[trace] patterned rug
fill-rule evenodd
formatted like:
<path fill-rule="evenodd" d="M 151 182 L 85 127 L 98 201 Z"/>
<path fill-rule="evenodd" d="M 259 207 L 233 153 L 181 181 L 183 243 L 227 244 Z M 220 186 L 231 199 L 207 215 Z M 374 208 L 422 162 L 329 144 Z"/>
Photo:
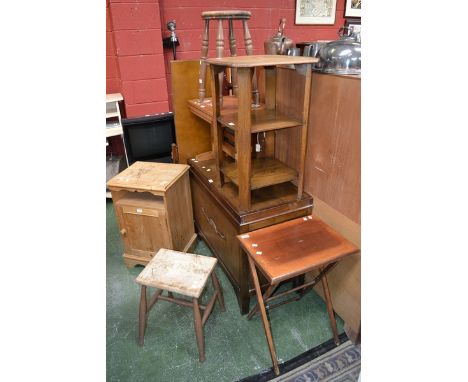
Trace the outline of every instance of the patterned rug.
<path fill-rule="evenodd" d="M 272 381 L 295 382 L 356 382 L 359 376 L 361 367 L 361 352 L 360 345 L 353 345 L 349 340 L 344 343 L 319 357 L 314 359 L 295 369 L 285 374 L 271 380 Z"/>

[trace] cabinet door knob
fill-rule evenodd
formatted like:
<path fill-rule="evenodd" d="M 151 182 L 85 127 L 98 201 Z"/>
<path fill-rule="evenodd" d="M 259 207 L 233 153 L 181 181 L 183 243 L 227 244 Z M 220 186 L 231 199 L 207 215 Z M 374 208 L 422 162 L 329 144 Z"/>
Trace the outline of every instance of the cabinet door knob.
<path fill-rule="evenodd" d="M 126 236 L 127 232 L 127 230 L 126 229 L 122 229 L 121 228 L 120 233 L 122 236 Z"/>

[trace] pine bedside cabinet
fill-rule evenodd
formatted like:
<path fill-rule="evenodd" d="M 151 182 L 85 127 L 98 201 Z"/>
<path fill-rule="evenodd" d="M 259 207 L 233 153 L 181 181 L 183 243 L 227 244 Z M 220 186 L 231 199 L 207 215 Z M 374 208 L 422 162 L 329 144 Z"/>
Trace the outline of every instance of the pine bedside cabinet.
<path fill-rule="evenodd" d="M 128 268 L 137 265 L 146 265 L 160 248 L 165 248 L 189 253 L 195 244 L 196 235 L 194 231 L 192 204 L 189 179 L 189 165 L 146 162 L 136 162 L 107 182 L 107 186 L 111 193 L 124 247 L 123 259 Z"/>

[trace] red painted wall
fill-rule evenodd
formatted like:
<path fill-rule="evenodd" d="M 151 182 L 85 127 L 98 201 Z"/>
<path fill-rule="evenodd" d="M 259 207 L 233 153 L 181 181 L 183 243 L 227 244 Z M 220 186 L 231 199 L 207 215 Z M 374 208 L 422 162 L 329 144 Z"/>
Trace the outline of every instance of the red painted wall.
<path fill-rule="evenodd" d="M 337 38 L 337 31 L 344 23 L 344 0 L 337 0 L 335 25 L 294 25 L 296 0 L 168 0 L 108 0 L 107 23 L 107 92 L 121 91 L 124 97 L 128 116 L 131 117 L 170 111 L 170 68 L 169 63 L 172 58 L 172 50 L 162 49 L 162 38 L 170 35 L 166 27 L 168 21 L 175 20 L 177 25 L 177 35 L 181 44 L 177 49 L 177 59 L 199 59 L 200 53 L 203 24 L 200 15 L 202 11 L 215 10 L 241 9 L 250 11 L 252 16 L 248 23 L 254 45 L 254 54 L 263 54 L 263 42 L 274 34 L 282 17 L 287 18 L 285 36 L 292 38 L 295 42 Z M 234 26 L 239 56 L 245 54 L 241 22 L 235 22 Z M 215 56 L 216 26 L 211 22 L 209 56 Z M 226 55 L 230 54 L 227 39 L 228 33 L 226 24 L 225 29 L 225 39 Z"/>
<path fill-rule="evenodd" d="M 108 29 L 107 50 L 106 60 L 107 64 L 107 93 L 118 91 L 122 93 L 125 101 L 127 117 L 134 117 L 164 112 L 169 110 L 165 65 L 162 44 L 160 7 L 159 0 L 108 0 L 108 20 L 106 24 Z"/>

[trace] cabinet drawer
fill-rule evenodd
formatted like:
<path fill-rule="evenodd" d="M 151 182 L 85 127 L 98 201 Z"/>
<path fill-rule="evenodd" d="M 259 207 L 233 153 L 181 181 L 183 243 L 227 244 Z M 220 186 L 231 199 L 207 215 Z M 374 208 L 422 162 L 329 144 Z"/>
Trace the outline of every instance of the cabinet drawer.
<path fill-rule="evenodd" d="M 142 207 L 128 206 L 121 206 L 123 214 L 128 214 L 141 215 L 155 217 L 160 217 L 160 215 L 164 215 L 164 210 L 162 209 L 155 209 Z"/>
<path fill-rule="evenodd" d="M 225 216 L 222 209 L 196 181 L 192 181 L 192 193 L 194 201 L 194 216 L 200 230 L 208 242 L 227 271 L 238 285 L 240 282 L 240 247 L 236 237 L 238 230 Z"/>

